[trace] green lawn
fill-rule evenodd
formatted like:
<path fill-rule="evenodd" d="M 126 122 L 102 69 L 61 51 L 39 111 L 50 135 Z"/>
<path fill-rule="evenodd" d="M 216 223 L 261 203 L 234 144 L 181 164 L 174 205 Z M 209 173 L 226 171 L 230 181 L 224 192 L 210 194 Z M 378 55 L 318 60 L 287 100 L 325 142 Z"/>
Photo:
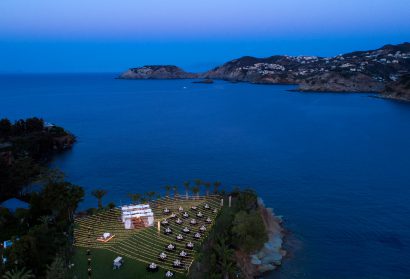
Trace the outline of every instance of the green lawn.
<path fill-rule="evenodd" d="M 112 269 L 113 260 L 119 255 L 113 252 L 103 249 L 92 248 L 91 250 L 92 266 L 92 278 L 99 279 L 99 278 L 116 279 L 150 279 L 165 278 L 164 275 L 166 271 L 162 269 L 155 273 L 150 273 L 146 271 L 146 264 L 123 256 L 124 264 L 120 269 L 114 270 Z M 73 259 L 74 266 L 71 273 L 76 276 L 77 279 L 88 279 L 88 275 L 87 271 L 88 267 L 86 251 L 86 248 L 76 247 Z M 174 277 L 179 279 L 186 278 L 183 274 L 176 273 Z"/>
<path fill-rule="evenodd" d="M 121 213 L 120 209 L 109 210 L 90 216 L 76 220 L 74 233 L 77 252 L 74 258 L 75 267 L 73 271 L 77 278 L 87 278 L 87 259 L 85 252 L 87 248 L 92 248 L 93 278 L 164 278 L 165 271 L 170 270 L 184 279 L 184 274 L 190 267 L 195 258 L 195 251 L 188 251 L 188 257 L 183 260 L 184 269 L 173 269 L 172 263 L 178 256 L 179 251 L 186 250 L 185 244 L 191 240 L 198 249 L 211 230 L 220 209 L 220 196 L 209 196 L 196 199 L 172 198 L 161 199 L 151 203 L 151 207 L 154 211 L 155 223 L 169 217 L 162 212 L 165 206 L 182 219 L 182 212 L 177 211 L 180 205 L 190 214 L 190 219 L 184 219 L 184 225 L 177 225 L 173 219 L 168 226 L 173 230 L 173 235 L 164 235 L 162 226 L 160 234 L 156 226 L 137 230 L 126 230 L 120 219 Z M 158 262 L 158 255 L 165 250 L 165 246 L 170 243 L 176 244 L 176 252 L 167 252 L 168 257 L 165 262 Z M 191 206 L 197 206 L 206 217 L 197 219 L 198 225 L 190 226 L 189 221 L 198 211 L 191 211 Z M 185 235 L 184 242 L 176 243 L 175 238 L 176 234 L 180 233 L 183 226 L 187 226 L 192 230 L 191 234 Z M 112 261 L 118 256 L 125 258 L 125 266 L 120 270 L 112 270 Z M 96 238 L 106 232 L 110 232 L 116 236 L 107 243 L 96 242 Z M 163 269 L 156 273 L 147 273 L 146 266 L 153 261 Z M 193 238 L 193 233 L 198 231 L 200 225 L 205 225 L 207 229 L 199 240 Z M 212 224 L 206 224 L 205 220 L 207 216 L 213 220 Z M 212 210 L 203 209 L 205 204 L 211 205 Z M 213 209 L 219 210 L 216 214 Z"/>

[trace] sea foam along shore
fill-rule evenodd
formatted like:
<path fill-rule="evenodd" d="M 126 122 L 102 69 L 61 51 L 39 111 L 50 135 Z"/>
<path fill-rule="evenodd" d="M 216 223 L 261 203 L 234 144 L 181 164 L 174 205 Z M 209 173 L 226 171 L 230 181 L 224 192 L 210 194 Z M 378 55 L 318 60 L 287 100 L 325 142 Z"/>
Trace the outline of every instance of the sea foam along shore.
<path fill-rule="evenodd" d="M 283 247 L 285 231 L 282 225 L 282 217 L 275 215 L 272 208 L 266 208 L 262 199 L 258 196 L 258 208 L 265 225 L 269 239 L 260 250 L 253 254 L 249 255 L 245 255 L 239 252 L 236 255 L 238 262 L 241 265 L 243 274 L 245 278 L 255 278 L 263 273 L 277 269 L 282 263 L 283 257 L 286 256 L 286 252 Z"/>

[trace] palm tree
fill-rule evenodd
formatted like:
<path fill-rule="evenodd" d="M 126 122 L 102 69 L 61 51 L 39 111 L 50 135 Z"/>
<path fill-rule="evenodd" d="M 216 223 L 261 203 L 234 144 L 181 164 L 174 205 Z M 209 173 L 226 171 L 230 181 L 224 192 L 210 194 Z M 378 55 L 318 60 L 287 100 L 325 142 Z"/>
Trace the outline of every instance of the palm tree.
<path fill-rule="evenodd" d="M 148 192 L 147 191 L 146 195 L 148 198 L 148 200 L 149 202 L 153 200 L 153 196 L 154 197 L 156 193 L 152 191 Z"/>
<path fill-rule="evenodd" d="M 226 243 L 225 239 L 224 238 L 220 238 L 215 242 L 217 242 L 214 248 L 215 251 L 218 256 L 218 265 L 219 265 L 225 279 L 228 279 L 230 275 L 235 271 L 233 259 L 234 251 L 234 250 L 229 247 Z"/>
<path fill-rule="evenodd" d="M 92 191 L 92 195 L 97 198 L 98 202 L 98 208 L 102 209 L 102 198 L 106 195 L 107 191 L 100 189 L 99 189 Z"/>
<path fill-rule="evenodd" d="M 128 195 L 132 201 L 133 203 L 138 204 L 141 198 L 141 194 L 135 193 L 136 194 L 131 194 L 132 193 L 128 194 Z"/>
<path fill-rule="evenodd" d="M 224 275 L 224 279 L 229 279 L 230 277 L 230 275 L 234 274 L 235 270 L 235 266 L 233 262 L 229 260 L 227 260 L 225 254 L 224 256 L 221 260 L 219 264 L 220 264 L 223 275 Z"/>
<path fill-rule="evenodd" d="M 175 185 L 172 187 L 174 194 L 174 199 L 175 199 L 177 195 L 178 187 L 179 186 Z"/>
<path fill-rule="evenodd" d="M 218 192 L 218 188 L 220 187 L 221 183 L 222 182 L 216 181 L 214 183 L 214 193 L 217 194 Z"/>
<path fill-rule="evenodd" d="M 29 270 L 23 267 L 21 270 L 19 270 L 15 269 L 11 271 L 7 271 L 3 276 L 2 278 L 5 279 L 26 279 L 35 278 L 31 270 Z"/>
<path fill-rule="evenodd" d="M 141 203 L 143 204 L 147 203 L 148 200 L 147 199 L 145 196 L 142 196 L 140 199 Z"/>
<path fill-rule="evenodd" d="M 169 199 L 169 193 L 172 187 L 170 185 L 166 185 L 165 187 L 166 193 L 166 195 Z"/>
<path fill-rule="evenodd" d="M 74 213 L 77 208 L 78 204 L 82 201 L 83 201 L 84 196 L 84 192 L 83 188 L 78 186 L 72 185 L 70 183 L 69 191 L 66 192 L 66 196 L 65 198 L 67 206 L 68 218 L 70 221 L 74 221 Z"/>
<path fill-rule="evenodd" d="M 196 194 L 197 198 L 198 200 L 199 198 L 199 194 L 200 190 L 199 186 L 194 186 L 192 189 L 193 194 Z"/>
<path fill-rule="evenodd" d="M 204 185 L 206 189 L 206 195 L 209 196 L 209 190 L 211 186 L 211 183 L 209 182 L 205 182 Z"/>
<path fill-rule="evenodd" d="M 200 191 L 202 183 L 203 183 L 202 180 L 199 179 L 195 179 L 194 181 L 196 186 L 198 190 L 197 194 L 199 197 L 199 194 L 198 194 Z"/>
<path fill-rule="evenodd" d="M 65 263 L 61 256 L 57 256 L 51 264 L 47 266 L 47 268 L 46 279 L 63 279 L 67 277 L 65 276 L 67 272 L 65 267 Z"/>
<path fill-rule="evenodd" d="M 196 185 L 196 186 L 200 187 L 202 183 L 203 182 L 199 179 L 195 179 L 194 182 Z"/>
<path fill-rule="evenodd" d="M 189 198 L 190 182 L 188 181 L 187 181 L 183 182 L 183 183 L 185 190 L 186 195 L 186 199 L 190 199 Z"/>

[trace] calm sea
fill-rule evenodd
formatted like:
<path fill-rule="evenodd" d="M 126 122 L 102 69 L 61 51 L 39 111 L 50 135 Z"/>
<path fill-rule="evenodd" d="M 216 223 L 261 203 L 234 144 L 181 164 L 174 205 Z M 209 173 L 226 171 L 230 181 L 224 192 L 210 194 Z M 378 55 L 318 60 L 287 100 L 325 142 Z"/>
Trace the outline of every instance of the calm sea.
<path fill-rule="evenodd" d="M 221 180 L 227 189 L 233 186 L 253 187 L 277 213 L 284 216 L 292 252 L 280 271 L 266 277 L 273 278 L 394 278 L 410 278 L 410 105 L 371 97 L 367 94 L 324 94 L 288 92 L 289 86 L 269 86 L 220 82 L 211 85 L 193 84 L 187 80 L 157 81 L 137 81 L 115 80 L 115 74 L 85 75 L 4 75 L 0 77 L 0 116 L 14 119 L 37 116 L 64 127 L 78 136 L 78 142 L 72 150 L 57 158 L 53 163 L 66 173 L 69 180 L 85 187 L 88 193 L 94 188 L 104 188 L 109 193 L 104 202 L 114 201 L 118 204 L 127 202 L 127 193 L 141 193 L 151 190 L 161 191 L 163 185 L 170 184 L 182 185 L 183 181 L 198 178 L 208 181 Z M 96 201 L 88 195 L 81 208 L 96 206 Z"/>

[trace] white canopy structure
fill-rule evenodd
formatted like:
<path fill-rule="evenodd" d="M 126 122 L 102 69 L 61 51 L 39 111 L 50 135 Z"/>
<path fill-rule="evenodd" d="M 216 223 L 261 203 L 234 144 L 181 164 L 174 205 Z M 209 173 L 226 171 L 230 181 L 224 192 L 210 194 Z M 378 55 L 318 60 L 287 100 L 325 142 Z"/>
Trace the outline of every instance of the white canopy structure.
<path fill-rule="evenodd" d="M 139 222 L 140 225 L 145 227 L 154 225 L 154 214 L 149 205 L 147 204 L 143 204 L 141 205 L 135 205 L 123 206 L 121 207 L 122 213 L 122 221 L 125 225 L 125 229 L 132 229 L 137 228 Z"/>

